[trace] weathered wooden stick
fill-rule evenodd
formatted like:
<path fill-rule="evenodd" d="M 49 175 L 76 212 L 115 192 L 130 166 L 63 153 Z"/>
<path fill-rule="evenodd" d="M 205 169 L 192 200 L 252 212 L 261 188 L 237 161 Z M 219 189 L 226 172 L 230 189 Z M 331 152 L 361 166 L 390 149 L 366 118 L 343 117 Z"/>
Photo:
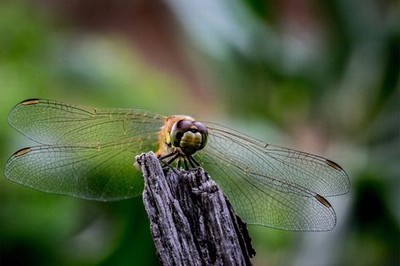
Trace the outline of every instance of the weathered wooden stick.
<path fill-rule="evenodd" d="M 136 160 L 142 170 L 145 181 L 145 188 L 143 194 L 143 201 L 150 220 L 150 227 L 160 261 L 163 265 L 251 265 L 250 258 L 255 255 L 245 224 L 234 213 L 228 201 L 214 181 L 200 168 L 188 171 L 169 169 L 165 176 L 159 161 L 152 152 L 137 156 Z"/>

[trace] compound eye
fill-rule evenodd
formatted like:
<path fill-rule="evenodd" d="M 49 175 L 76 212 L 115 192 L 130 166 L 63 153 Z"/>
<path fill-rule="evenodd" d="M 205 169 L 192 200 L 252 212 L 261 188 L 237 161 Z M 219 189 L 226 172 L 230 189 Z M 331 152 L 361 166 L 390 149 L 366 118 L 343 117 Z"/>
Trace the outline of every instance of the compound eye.
<path fill-rule="evenodd" d="M 189 120 L 182 119 L 175 123 L 176 129 L 180 131 L 186 131 L 190 130 L 191 126 L 192 128 L 193 122 Z"/>
<path fill-rule="evenodd" d="M 203 123 L 199 122 L 193 122 L 193 124 L 196 128 L 198 132 L 200 132 L 203 136 L 203 134 L 207 135 L 208 133 L 207 129 Z"/>
<path fill-rule="evenodd" d="M 201 146 L 198 148 L 200 149 L 204 148 L 207 142 L 208 135 L 208 131 L 206 127 L 203 123 L 199 122 L 194 122 L 193 125 L 197 128 L 197 132 L 199 132 L 201 134 L 202 138 Z"/>
<path fill-rule="evenodd" d="M 193 126 L 193 122 L 191 121 L 182 119 L 182 120 L 177 121 L 173 126 L 170 133 L 171 142 L 174 147 L 178 147 L 180 146 L 180 142 L 185 132 L 190 131 L 191 127 Z"/>

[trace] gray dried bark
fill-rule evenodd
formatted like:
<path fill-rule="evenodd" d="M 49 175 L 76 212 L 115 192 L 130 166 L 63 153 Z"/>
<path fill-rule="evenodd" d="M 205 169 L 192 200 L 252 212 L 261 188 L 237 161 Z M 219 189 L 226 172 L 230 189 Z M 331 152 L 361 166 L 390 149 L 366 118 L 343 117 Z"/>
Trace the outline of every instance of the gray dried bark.
<path fill-rule="evenodd" d="M 151 231 L 161 265 L 251 265 L 250 257 L 254 256 L 255 252 L 251 245 L 251 241 L 246 226 L 234 212 L 229 202 L 217 185 L 202 168 L 187 171 L 174 169 L 169 169 L 164 172 L 159 161 L 152 152 L 137 156 L 136 160 L 142 171 L 145 181 L 145 188 L 143 194 L 143 201 L 150 220 Z"/>

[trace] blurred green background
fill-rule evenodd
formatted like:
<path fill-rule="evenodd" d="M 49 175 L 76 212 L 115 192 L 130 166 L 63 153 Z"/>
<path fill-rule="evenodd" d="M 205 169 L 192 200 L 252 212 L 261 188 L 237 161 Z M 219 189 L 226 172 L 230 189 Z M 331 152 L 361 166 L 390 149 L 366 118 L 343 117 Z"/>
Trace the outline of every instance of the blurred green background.
<path fill-rule="evenodd" d="M 399 265 L 400 172 L 399 1 L 358 1 L 354 0 L 300 1 L 217 0 L 195 1 L 121 1 L 84 1 L 8 0 L 0 2 L 0 137 L 2 166 L 13 152 L 32 143 L 7 125 L 7 115 L 10 109 L 21 100 L 40 97 L 89 106 L 141 108 L 164 114 L 189 114 L 199 119 L 219 122 L 268 142 L 325 156 L 339 163 L 349 174 L 352 184 L 351 193 L 330 199 L 338 215 L 338 225 L 333 231 L 321 233 L 296 233 L 254 226 L 250 227 L 257 254 L 253 261 L 254 265 Z M 100 203 L 43 193 L 9 182 L 0 172 L 0 265 L 157 265 L 157 260 L 141 198 L 111 203 Z"/>

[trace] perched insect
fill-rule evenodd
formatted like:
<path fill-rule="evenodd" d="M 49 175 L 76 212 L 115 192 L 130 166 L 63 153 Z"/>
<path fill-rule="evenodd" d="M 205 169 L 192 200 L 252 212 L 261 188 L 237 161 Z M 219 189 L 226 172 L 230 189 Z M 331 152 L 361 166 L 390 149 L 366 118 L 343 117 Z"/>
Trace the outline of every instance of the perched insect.
<path fill-rule="evenodd" d="M 7 162 L 5 168 L 5 176 L 12 181 L 50 193 L 64 194 L 86 199 L 105 201 L 119 200 L 140 195 L 143 189 L 143 176 L 133 165 L 134 156 L 142 152 L 155 151 L 159 158 L 169 164 L 176 162 L 178 167 L 191 168 L 201 165 L 219 185 L 232 203 L 237 213 L 248 223 L 290 230 L 324 231 L 332 229 L 336 223 L 336 213 L 325 197 L 347 193 L 350 186 L 349 178 L 343 169 L 333 161 L 311 154 L 268 144 L 214 123 L 199 122 L 190 116 L 176 115 L 166 117 L 141 110 L 121 109 L 105 109 L 76 106 L 55 101 L 38 99 L 30 99 L 17 104 L 9 113 L 9 122 L 16 129 L 40 145 L 24 148 L 14 153 Z"/>

